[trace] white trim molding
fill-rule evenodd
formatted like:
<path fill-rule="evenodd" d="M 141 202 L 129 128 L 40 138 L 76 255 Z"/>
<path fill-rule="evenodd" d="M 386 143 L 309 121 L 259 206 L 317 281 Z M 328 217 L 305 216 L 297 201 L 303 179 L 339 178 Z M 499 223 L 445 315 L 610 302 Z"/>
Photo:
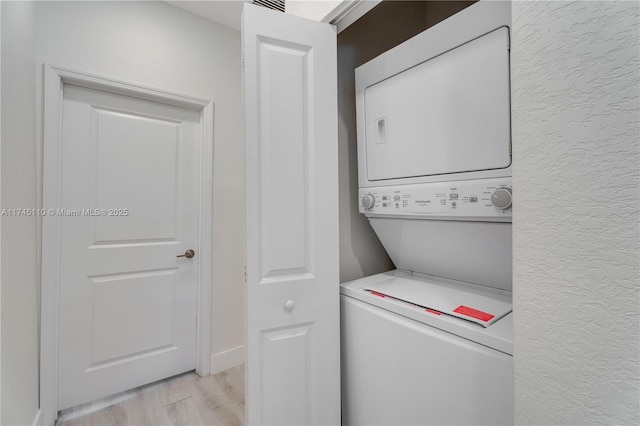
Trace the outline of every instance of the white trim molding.
<path fill-rule="evenodd" d="M 333 24 L 337 27 L 337 33 L 341 32 L 380 3 L 383 0 L 344 0 L 335 8 L 324 17 L 321 21 Z"/>
<path fill-rule="evenodd" d="M 44 69 L 43 165 L 42 182 L 43 206 L 56 209 L 60 207 L 61 137 L 61 120 L 63 93 L 63 85 L 68 84 L 110 92 L 199 111 L 202 142 L 200 156 L 200 176 L 199 180 L 200 200 L 199 213 L 200 239 L 197 250 L 203 258 L 198 273 L 197 351 L 196 372 L 203 376 L 209 375 L 211 370 L 211 297 L 212 275 L 211 263 L 212 253 L 213 195 L 213 139 L 214 105 L 211 101 L 140 86 L 45 64 Z M 59 258 L 60 224 L 59 217 L 45 216 L 43 220 L 41 242 L 42 263 L 41 280 L 42 284 L 41 299 L 40 413 L 36 419 L 39 425 L 54 425 L 57 415 L 57 392 L 59 281 Z"/>
<path fill-rule="evenodd" d="M 335 25 L 338 33 L 342 31 L 380 3 L 383 0 L 337 0 L 315 1 L 294 0 L 286 2 L 286 13 L 310 19 Z"/>
<path fill-rule="evenodd" d="M 211 374 L 215 374 L 236 366 L 244 363 L 245 359 L 245 349 L 244 345 L 233 348 L 229 350 L 218 353 L 211 356 L 210 364 Z"/>
<path fill-rule="evenodd" d="M 1 338 L 2 333 L 1 318 L 0 314 L 0 424 L 2 417 L 2 391 L 1 393 L 2 385 L 1 387 L 2 379 L 2 372 L 3 368 L 1 358 L 2 351 L 1 346 L 2 339 Z M 1 40 L 1 30 L 0 33 L 0 70 L 2 69 Z M 0 129 L 2 129 L 2 122 L 1 101 L 0 104 Z M 1 157 L 2 138 L 0 131 L 0 159 Z M 0 306 L 1 308 L 2 291 L 0 285 Z M 1 236 L 1 229 L 2 217 L 0 214 L 0 238 Z M 2 8 L 0 4 L 0 23 L 2 22 L 1 17 L 1 12 Z M 0 92 L 2 91 L 1 88 L 1 70 L 0 73 Z M 2 207 L 1 197 L 0 198 L 0 211 Z M 1 161 L 0 163 L 0 178 L 1 176 Z M 1 257 L 1 243 L 0 245 L 0 259 Z M 0 179 L 0 188 L 1 186 L 1 177 Z M 1 266 L 0 268 L 0 277 L 1 275 Z"/>
<path fill-rule="evenodd" d="M 34 417 L 34 419 L 32 423 L 32 426 L 43 426 L 44 424 L 44 419 L 42 415 L 42 411 L 40 408 L 36 413 Z"/>

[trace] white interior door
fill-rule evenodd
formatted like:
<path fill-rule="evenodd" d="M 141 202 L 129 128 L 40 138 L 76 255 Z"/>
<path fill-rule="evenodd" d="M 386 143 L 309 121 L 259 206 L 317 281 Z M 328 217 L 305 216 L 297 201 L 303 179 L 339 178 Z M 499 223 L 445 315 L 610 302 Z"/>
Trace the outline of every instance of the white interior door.
<path fill-rule="evenodd" d="M 243 14 L 244 83 L 245 95 L 247 191 L 247 360 L 247 424 L 340 424 L 339 290 L 338 249 L 338 199 L 336 33 L 332 26 L 245 4 Z"/>
<path fill-rule="evenodd" d="M 59 269 L 58 409 L 62 409 L 194 369 L 196 361 L 196 320 L 198 253 L 193 258 L 177 257 L 188 249 L 197 249 L 198 238 L 200 115 L 197 111 L 66 84 L 63 89 L 61 177 L 60 205 L 66 210 L 56 212 L 60 217 Z"/>

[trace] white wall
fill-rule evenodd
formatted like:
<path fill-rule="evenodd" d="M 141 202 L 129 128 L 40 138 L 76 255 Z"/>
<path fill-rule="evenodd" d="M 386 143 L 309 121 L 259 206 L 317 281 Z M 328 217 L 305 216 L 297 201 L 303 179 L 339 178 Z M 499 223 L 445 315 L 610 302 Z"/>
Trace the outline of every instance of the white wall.
<path fill-rule="evenodd" d="M 239 32 L 196 16 L 161 2 L 42 2 L 37 7 L 36 63 L 39 68 L 44 62 L 143 85 L 214 100 L 215 106 L 214 133 L 214 189 L 212 351 L 214 355 L 242 346 L 244 342 L 244 216 L 244 168 L 243 123 L 241 105 L 241 53 Z"/>
<path fill-rule="evenodd" d="M 639 90 L 639 2 L 572 2 L 514 2 L 512 51 L 514 208 L 515 415 L 516 424 L 552 425 L 617 424 L 640 424 L 639 329 Z"/>
<path fill-rule="evenodd" d="M 1 334 L 2 327 L 1 308 L 1 294 L 2 296 L 1 285 L 0 288 L 0 424 L 3 422 L 1 421 L 2 417 L 2 361 L 1 363 L 2 355 L 2 343 Z M 2 8 L 0 4 L 0 94 L 1 92 L 1 81 L 2 55 L 2 32 L 1 30 Z M 1 101 L 0 104 L 0 129 L 2 129 L 2 114 Z M 1 157 L 2 136 L 0 130 L 0 159 Z M 1 234 L 2 236 L 1 227 L 2 219 L 0 215 L 0 240 L 1 242 Z M 0 164 L 0 189 L 2 180 L 1 177 L 1 161 Z M 0 276 L 1 278 L 2 274 L 1 262 L 0 260 Z M 2 206 L 2 200 L 0 195 L 0 210 Z M 1 250 L 2 246 L 0 242 L 0 258 L 1 260 Z"/>
<path fill-rule="evenodd" d="M 343 0 L 285 0 L 285 9 L 286 13 L 295 15 L 314 20 L 321 21 L 342 3 L 343 3 Z"/>
<path fill-rule="evenodd" d="M 155 88 L 213 100 L 215 104 L 214 159 L 213 289 L 212 350 L 215 355 L 244 345 L 244 316 L 243 307 L 244 257 L 243 128 L 241 98 L 240 34 L 236 31 L 195 16 L 162 2 L 2 2 L 2 208 L 28 208 L 36 205 L 41 146 L 42 63 L 48 63 Z M 38 406 L 38 316 L 39 304 L 37 288 L 36 222 L 29 218 L 2 218 L 2 424 L 31 424 Z"/>
<path fill-rule="evenodd" d="M 1 224 L 1 309 L 2 337 L 1 348 L 1 385 L 2 425 L 31 424 L 38 410 L 38 349 L 39 305 L 36 272 L 36 228 L 34 217 L 3 217 Z M 34 208 L 36 204 L 35 183 L 36 179 L 35 152 L 35 71 L 33 51 L 34 45 L 34 6 L 30 3 L 1 1 L 0 6 L 2 10 L 2 77 L 1 92 L 2 114 L 1 201 L 3 209 L 22 208 Z"/>

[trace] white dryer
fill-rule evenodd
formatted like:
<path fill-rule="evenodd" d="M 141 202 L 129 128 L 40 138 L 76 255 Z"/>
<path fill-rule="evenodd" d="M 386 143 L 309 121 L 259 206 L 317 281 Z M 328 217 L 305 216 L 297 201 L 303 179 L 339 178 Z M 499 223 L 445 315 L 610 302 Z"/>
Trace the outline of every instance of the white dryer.
<path fill-rule="evenodd" d="M 509 54 L 510 2 L 481 1 L 356 69 L 356 86 L 360 211 L 366 216 L 398 269 L 342 284 L 341 291 L 343 425 L 375 425 L 513 424 L 513 398 L 511 238 L 511 152 Z"/>

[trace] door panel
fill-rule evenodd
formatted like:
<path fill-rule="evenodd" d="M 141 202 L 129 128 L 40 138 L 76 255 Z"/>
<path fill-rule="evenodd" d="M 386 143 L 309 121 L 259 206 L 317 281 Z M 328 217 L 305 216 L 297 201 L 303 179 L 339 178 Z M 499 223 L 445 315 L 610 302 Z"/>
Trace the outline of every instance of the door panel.
<path fill-rule="evenodd" d="M 189 248 L 195 248 L 198 241 L 199 122 L 200 112 L 71 85 L 63 87 L 62 163 L 60 203 L 64 210 L 60 212 L 60 281 L 58 410 L 129 389 L 195 368 L 196 353 L 197 271 L 199 256 L 189 259 L 175 257 Z"/>
<path fill-rule="evenodd" d="M 97 152 L 93 157 L 96 183 L 94 195 L 97 199 L 96 205 L 103 206 L 125 205 L 129 207 L 129 220 L 124 222 L 117 217 L 102 216 L 95 219 L 96 242 L 171 239 L 175 239 L 176 231 L 176 189 L 178 168 L 176 163 L 177 145 L 179 141 L 179 123 L 172 120 L 144 117 L 136 114 L 101 110 L 94 108 L 92 116 L 98 130 L 95 141 L 97 146 L 91 146 Z M 152 188 L 161 188 L 161 191 L 148 191 Z M 150 153 L 153 153 L 153 161 L 148 161 Z"/>
<path fill-rule="evenodd" d="M 313 357 L 313 347 L 316 339 L 312 332 L 314 324 L 297 324 L 291 327 L 278 328 L 270 330 L 262 330 L 261 337 L 261 353 L 263 365 L 270 367 L 262 370 L 261 375 L 263 401 L 262 405 L 265 424 L 277 424 L 286 415 L 287 424 L 301 425 L 309 424 L 311 409 L 317 409 L 316 402 L 313 398 L 316 393 L 311 387 L 313 383 L 313 365 L 316 361 Z M 282 397 L 286 397 L 287 408 L 285 413 L 280 412 L 283 407 Z M 284 364 L 281 360 L 290 361 Z"/>
<path fill-rule="evenodd" d="M 172 303 L 176 277 L 175 268 L 170 270 L 96 277 L 90 278 L 94 289 L 94 310 L 93 365 L 132 354 L 138 354 L 154 348 L 162 348 L 171 346 L 172 342 L 171 326 L 173 309 Z M 118 306 L 117 311 L 112 308 Z"/>
<path fill-rule="evenodd" d="M 247 173 L 247 335 L 247 424 L 340 424 L 338 231 L 336 35 L 333 26 L 245 4 L 243 14 L 243 31 Z"/>
<path fill-rule="evenodd" d="M 310 80 L 307 72 L 309 65 L 309 46 L 301 46 L 281 41 L 258 39 L 258 61 L 260 65 L 258 95 L 260 102 L 260 158 L 259 178 L 261 186 L 259 212 L 262 222 L 260 227 L 262 246 L 262 283 L 278 281 L 284 276 L 291 278 L 296 275 L 310 273 L 308 261 L 313 237 L 314 224 L 305 220 L 310 219 L 308 208 L 309 179 L 306 173 L 309 167 L 309 136 L 305 129 L 309 124 Z"/>

